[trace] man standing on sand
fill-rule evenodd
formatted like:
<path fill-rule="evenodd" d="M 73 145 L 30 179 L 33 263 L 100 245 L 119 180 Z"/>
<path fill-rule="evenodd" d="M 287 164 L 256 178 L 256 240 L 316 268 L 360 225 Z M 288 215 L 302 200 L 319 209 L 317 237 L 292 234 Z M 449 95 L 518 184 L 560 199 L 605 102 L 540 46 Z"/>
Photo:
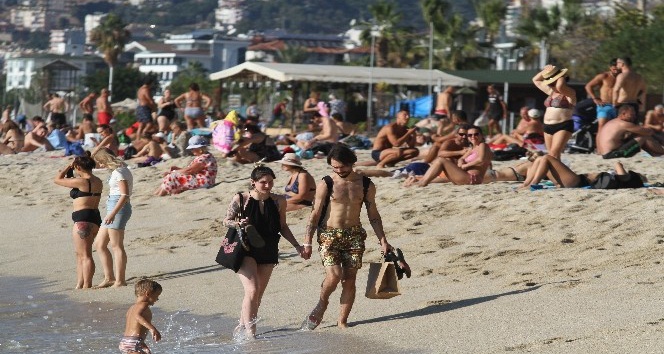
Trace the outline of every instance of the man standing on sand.
<path fill-rule="evenodd" d="M 143 136 L 146 126 L 152 122 L 152 113 L 156 111 L 157 106 L 152 97 L 151 88 L 153 82 L 152 78 L 148 76 L 145 79 L 144 83 L 137 92 L 137 97 L 138 105 L 136 109 L 136 119 L 139 124 L 136 135 L 137 139 Z"/>
<path fill-rule="evenodd" d="M 417 126 L 408 130 L 407 125 L 410 117 L 408 111 L 402 110 L 396 114 L 396 121 L 387 125 L 382 127 L 375 139 L 371 156 L 377 164 L 376 166 L 380 168 L 394 164 L 398 162 L 416 157 L 420 153 L 415 147 Z"/>
<path fill-rule="evenodd" d="M 627 157 L 633 156 L 639 151 L 639 147 L 653 156 L 659 156 L 664 155 L 664 147 L 657 140 L 653 138 L 654 131 L 652 129 L 643 127 L 635 123 L 636 115 L 632 105 L 623 105 L 619 109 L 617 118 L 606 123 L 603 129 L 598 134 L 596 139 L 597 143 L 597 152 L 606 159 L 610 158 Z"/>
<path fill-rule="evenodd" d="M 631 70 L 632 63 L 630 57 L 621 57 L 616 60 L 617 68 L 622 72 L 616 77 L 616 82 L 613 88 L 612 99 L 614 107 L 618 109 L 623 105 L 630 105 L 634 107 L 636 116 L 642 111 L 640 107 L 644 105 L 646 98 L 646 94 L 647 88 L 645 79 L 642 76 Z"/>
<path fill-rule="evenodd" d="M 86 96 L 78 105 L 81 108 L 82 114 L 88 114 L 92 115 L 94 111 L 94 103 L 97 97 L 97 96 L 96 92 L 92 92 Z"/>
<path fill-rule="evenodd" d="M 617 66 L 617 58 L 610 59 L 609 70 L 601 73 L 597 75 L 585 85 L 585 89 L 588 95 L 596 105 L 598 124 L 598 131 L 602 128 L 607 121 L 617 117 L 617 112 L 613 104 L 612 96 L 616 81 L 616 77 L 621 73 Z M 599 98 L 595 92 L 595 87 L 599 87 Z"/>
<path fill-rule="evenodd" d="M 97 98 L 96 102 L 98 122 L 99 125 L 110 125 L 111 120 L 113 117 L 113 112 L 111 106 L 109 102 L 109 93 L 108 89 L 104 88 L 101 92 L 100 96 Z"/>
<path fill-rule="evenodd" d="M 66 125 L 66 117 L 65 112 L 69 110 L 69 106 L 66 101 L 62 98 L 56 93 L 53 93 L 50 100 L 44 104 L 43 109 L 51 112 L 50 118 L 52 123 L 55 124 L 56 128 L 60 128 Z"/>
<path fill-rule="evenodd" d="M 376 187 L 368 178 L 360 175 L 354 171 L 353 166 L 357 160 L 355 153 L 344 144 L 336 144 L 328 154 L 327 161 L 335 174 L 327 176 L 317 186 L 314 207 L 305 230 L 303 258 L 308 260 L 311 255 L 313 237 L 316 230 L 318 234 L 319 251 L 325 271 L 325 278 L 322 284 L 318 303 L 302 325 L 302 329 L 313 330 L 320 324 L 329 303 L 329 299 L 339 283 L 341 283 L 340 311 L 337 324 L 341 328 L 347 328 L 349 315 L 355 299 L 357 271 L 362 267 L 362 256 L 364 252 L 367 235 L 361 224 L 360 215 L 363 203 L 366 207 L 368 218 L 381 246 L 382 253 L 386 254 L 393 248 L 386 240 L 381 218 L 375 203 Z"/>
<path fill-rule="evenodd" d="M 488 118 L 488 137 L 490 138 L 494 136 L 493 131 L 496 134 L 500 133 L 500 126 L 499 124 L 500 120 L 505 120 L 507 115 L 507 108 L 505 103 L 502 97 L 498 91 L 493 84 L 487 86 L 488 97 L 488 101 L 484 113 Z"/>

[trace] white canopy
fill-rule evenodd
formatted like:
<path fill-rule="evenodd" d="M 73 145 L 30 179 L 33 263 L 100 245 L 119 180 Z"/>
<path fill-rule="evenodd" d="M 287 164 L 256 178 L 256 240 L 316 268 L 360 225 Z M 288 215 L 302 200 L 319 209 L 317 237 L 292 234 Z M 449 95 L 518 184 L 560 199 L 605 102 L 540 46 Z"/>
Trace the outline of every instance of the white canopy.
<path fill-rule="evenodd" d="M 477 87 L 477 82 L 435 70 L 387 68 L 355 66 L 321 65 L 276 63 L 249 62 L 244 63 L 228 69 L 210 74 L 210 80 L 221 80 L 239 76 L 256 81 L 262 80 L 261 76 L 273 80 L 281 82 L 298 81 L 355 83 L 367 84 L 371 82 L 376 83 L 382 82 L 397 85 L 413 85 L 426 86 L 431 85 Z"/>

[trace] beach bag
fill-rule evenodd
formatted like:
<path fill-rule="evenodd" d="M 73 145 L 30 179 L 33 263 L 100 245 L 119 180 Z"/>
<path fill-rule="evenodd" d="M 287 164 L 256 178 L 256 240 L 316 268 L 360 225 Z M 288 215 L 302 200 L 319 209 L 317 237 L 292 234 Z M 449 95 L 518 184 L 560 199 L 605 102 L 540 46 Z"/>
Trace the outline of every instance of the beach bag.
<path fill-rule="evenodd" d="M 78 156 L 82 156 L 86 155 L 86 153 L 82 146 L 79 142 L 69 142 L 67 141 L 65 145 L 65 155 L 63 156 L 69 156 L 73 155 Z"/>
<path fill-rule="evenodd" d="M 229 228 L 221 243 L 220 248 L 217 254 L 215 261 L 219 264 L 228 269 L 230 269 L 237 273 L 241 266 L 245 253 L 245 248 L 246 246 L 243 242 L 243 229 L 238 227 Z M 238 192 L 241 207 L 236 220 L 243 218 L 243 214 L 244 202 L 242 194 Z"/>
<path fill-rule="evenodd" d="M 474 122 L 474 125 L 479 127 L 483 127 L 488 125 L 488 120 L 489 122 L 488 116 L 486 113 L 482 113 Z"/>
<path fill-rule="evenodd" d="M 401 294 L 395 267 L 393 263 L 389 262 L 382 262 L 378 263 L 370 263 L 369 268 L 369 272 L 365 296 L 371 299 L 388 299 L 397 296 Z"/>

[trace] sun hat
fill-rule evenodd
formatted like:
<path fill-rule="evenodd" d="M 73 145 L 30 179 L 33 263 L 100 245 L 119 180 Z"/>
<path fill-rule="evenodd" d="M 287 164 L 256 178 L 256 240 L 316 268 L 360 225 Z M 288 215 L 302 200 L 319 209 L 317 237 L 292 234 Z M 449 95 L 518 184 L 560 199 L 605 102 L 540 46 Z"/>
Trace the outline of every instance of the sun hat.
<path fill-rule="evenodd" d="M 529 117 L 536 118 L 540 118 L 541 116 L 541 111 L 537 109 L 531 109 L 527 111 Z"/>
<path fill-rule="evenodd" d="M 302 167 L 302 164 L 300 158 L 294 153 L 286 153 L 281 160 L 277 161 L 280 163 L 286 165 L 294 166 L 298 167 Z"/>
<path fill-rule="evenodd" d="M 567 74 L 568 69 L 564 68 L 560 69 L 554 65 L 553 67 L 545 72 L 542 73 L 543 81 L 544 84 L 549 85 L 549 84 L 554 82 L 559 78 Z"/>
<path fill-rule="evenodd" d="M 186 149 L 192 149 L 204 147 L 208 145 L 207 141 L 204 137 L 196 135 L 197 136 L 192 136 L 188 141 L 188 145 Z"/>

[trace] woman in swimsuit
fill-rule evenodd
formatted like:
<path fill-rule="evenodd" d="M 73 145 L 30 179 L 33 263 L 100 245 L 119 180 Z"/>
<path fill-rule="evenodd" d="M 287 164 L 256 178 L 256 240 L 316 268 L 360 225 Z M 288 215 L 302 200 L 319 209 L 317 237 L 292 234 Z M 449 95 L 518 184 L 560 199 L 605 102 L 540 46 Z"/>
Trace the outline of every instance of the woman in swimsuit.
<path fill-rule="evenodd" d="M 255 335 L 258 311 L 266 288 L 274 268 L 278 264 L 279 242 L 282 235 L 304 259 L 304 247 L 300 245 L 292 233 L 286 222 L 286 213 L 287 203 L 285 197 L 271 193 L 274 184 L 275 174 L 270 168 L 262 166 L 256 168 L 252 171 L 250 181 L 252 188 L 249 192 L 242 193 L 242 200 L 238 194 L 233 197 L 223 223 L 227 227 L 241 227 L 247 229 L 247 234 L 251 245 L 250 250 L 245 253 L 241 266 L 237 273 L 244 289 L 244 297 L 242 303 L 239 325 L 235 329 L 234 337 L 238 339 L 245 336 L 252 339 Z M 237 221 L 240 213 L 243 218 Z M 249 230 L 248 225 L 254 230 Z M 241 205 L 240 200 L 245 204 Z"/>
<path fill-rule="evenodd" d="M 547 107 L 544 116 L 544 134 L 545 144 L 549 155 L 559 160 L 564 149 L 574 130 L 574 124 L 572 118 L 573 109 L 576 103 L 576 94 L 574 90 L 567 85 L 568 76 L 567 69 L 560 69 L 552 65 L 546 65 L 544 69 L 533 77 L 532 81 L 538 88 L 549 96 L 543 104 Z"/>
<path fill-rule="evenodd" d="M 133 177 L 131 172 L 123 161 L 110 153 L 105 149 L 100 149 L 93 155 L 96 162 L 100 165 L 112 171 L 108 181 L 109 187 L 109 194 L 106 206 L 106 214 L 103 225 L 97 235 L 96 250 L 99 255 L 104 273 L 104 279 L 96 288 L 126 286 L 125 274 L 127 259 L 123 243 L 125 235 L 125 227 L 132 214 L 132 208 L 130 202 L 130 198 L 133 188 Z M 108 246 L 110 242 L 113 252 L 109 251 Z"/>
<path fill-rule="evenodd" d="M 163 91 L 163 96 L 158 103 L 158 109 L 157 120 L 159 132 L 168 133 L 170 129 L 169 128 L 171 121 L 177 118 L 175 110 L 176 106 L 173 97 L 172 97 L 170 89 L 167 89 Z"/>
<path fill-rule="evenodd" d="M 54 181 L 57 185 L 72 188 L 69 195 L 73 200 L 73 210 L 72 217 L 74 224 L 72 235 L 77 261 L 77 278 L 76 289 L 92 287 L 92 280 L 95 269 L 92 253 L 92 246 L 94 238 L 102 222 L 101 216 L 98 208 L 103 187 L 103 182 L 97 177 L 93 175 L 92 171 L 95 166 L 94 160 L 88 156 L 81 156 L 75 158 L 71 164 L 57 174 Z"/>
<path fill-rule="evenodd" d="M 309 98 L 304 102 L 303 109 L 303 119 L 306 123 L 313 118 L 313 113 L 319 111 L 318 103 L 320 96 L 320 92 L 312 91 Z"/>
<path fill-rule="evenodd" d="M 612 189 L 633 188 L 642 187 L 645 177 L 633 171 L 626 171 L 620 162 L 616 162 L 615 167 L 615 174 L 614 178 L 617 182 L 611 187 L 597 183 L 599 179 L 611 174 L 606 172 L 578 174 L 573 171 L 567 166 L 557 159 L 549 155 L 544 155 L 536 159 L 528 170 L 527 176 L 520 189 L 526 188 L 538 184 L 545 176 L 558 187 L 563 188 L 577 188 L 590 187 L 596 189 Z"/>
<path fill-rule="evenodd" d="M 181 101 L 185 100 L 184 112 L 185 120 L 187 124 L 187 129 L 190 130 L 194 129 L 195 125 L 200 128 L 205 127 L 205 112 L 211 104 L 211 98 L 207 95 L 201 92 L 198 83 L 192 83 L 189 87 L 189 91 L 181 95 L 174 100 L 178 108 L 183 108 Z"/>
<path fill-rule="evenodd" d="M 2 128 L 0 131 L 0 136 L 2 136 L 2 140 L 0 142 L 0 154 L 14 154 L 21 151 L 23 147 L 24 143 L 24 138 L 25 136 L 23 132 L 15 122 L 11 120 L 7 120 L 2 126 Z"/>
<path fill-rule="evenodd" d="M 470 126 L 467 131 L 467 137 L 472 146 L 456 163 L 452 159 L 443 157 L 438 157 L 434 160 L 424 176 L 416 185 L 420 187 L 426 186 L 443 172 L 452 183 L 459 185 L 463 185 L 482 184 L 486 171 L 490 167 L 493 154 L 488 146 L 485 142 L 484 137 L 480 128 L 476 126 Z"/>
<path fill-rule="evenodd" d="M 280 161 L 283 170 L 290 173 L 289 180 L 285 188 L 287 204 L 286 212 L 297 210 L 307 206 L 311 207 L 315 198 L 316 184 L 315 180 L 311 174 L 303 168 L 300 158 L 294 153 L 286 153 Z"/>

